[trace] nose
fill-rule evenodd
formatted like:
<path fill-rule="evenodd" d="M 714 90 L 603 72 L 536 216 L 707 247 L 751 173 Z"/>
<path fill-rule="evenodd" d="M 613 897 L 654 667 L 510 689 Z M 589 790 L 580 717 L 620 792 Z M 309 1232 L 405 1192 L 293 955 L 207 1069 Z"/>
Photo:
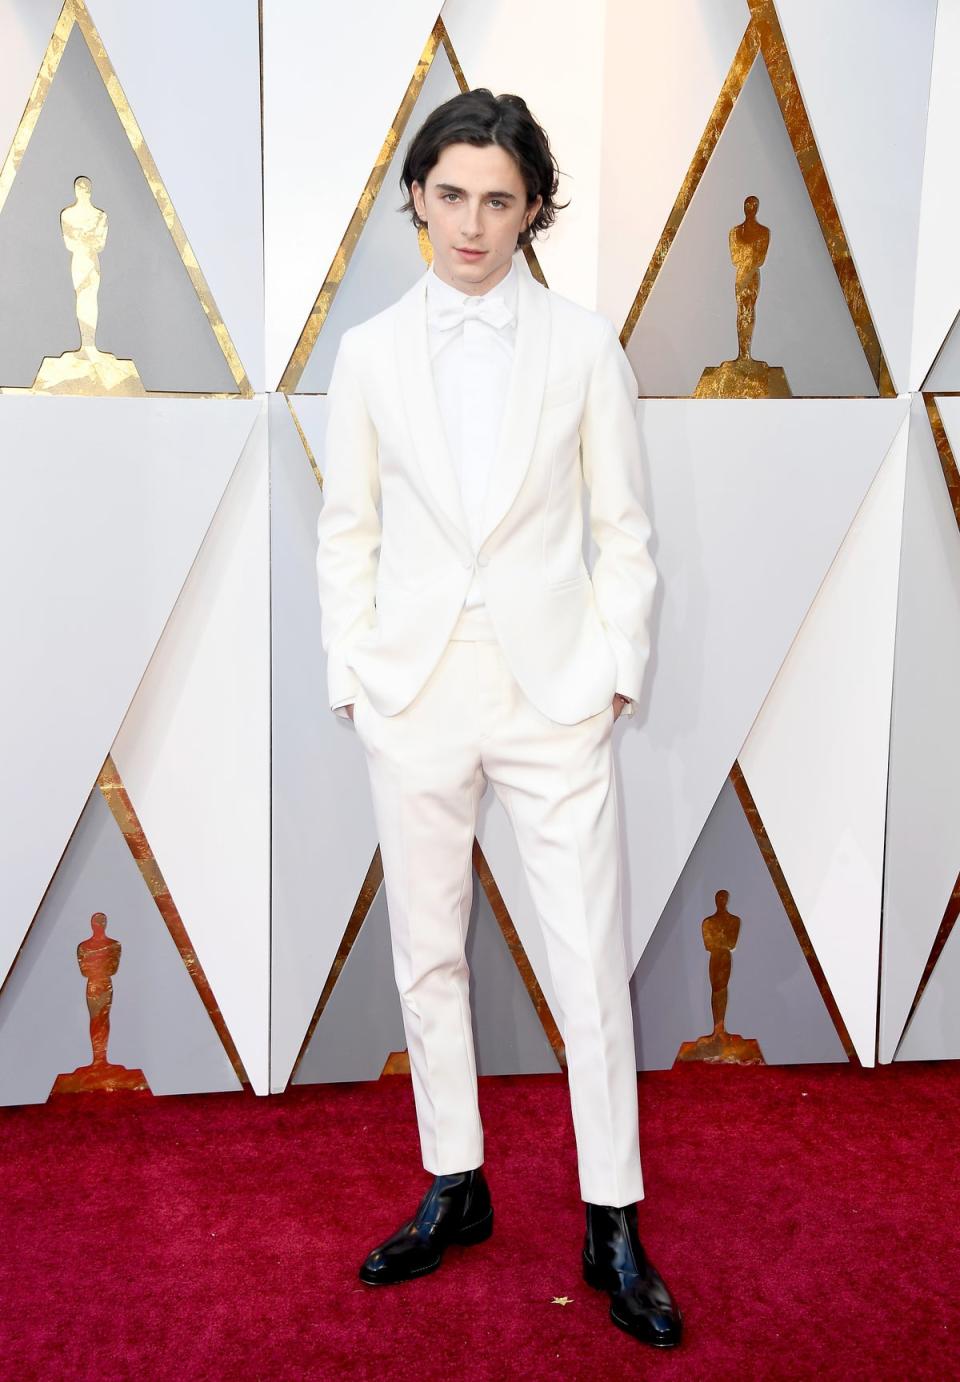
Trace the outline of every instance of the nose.
<path fill-rule="evenodd" d="M 473 239 L 478 237 L 482 230 L 479 206 L 466 200 L 463 205 L 463 214 L 461 224 L 462 235 L 466 238 Z"/>

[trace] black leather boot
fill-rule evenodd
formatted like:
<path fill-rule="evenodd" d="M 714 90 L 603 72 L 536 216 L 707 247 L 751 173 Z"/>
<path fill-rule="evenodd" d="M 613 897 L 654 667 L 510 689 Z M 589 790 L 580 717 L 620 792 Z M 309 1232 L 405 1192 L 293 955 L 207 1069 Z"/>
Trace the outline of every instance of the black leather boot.
<path fill-rule="evenodd" d="M 611 1294 L 610 1318 L 620 1328 L 647 1343 L 664 1348 L 679 1344 L 682 1333 L 682 1316 L 660 1275 L 647 1258 L 638 1235 L 636 1204 L 616 1207 L 586 1203 L 586 1231 L 583 1250 L 583 1274 L 586 1282 L 597 1289 L 607 1290 Z"/>
<path fill-rule="evenodd" d="M 422 1199 L 414 1216 L 406 1221 L 389 1237 L 369 1254 L 359 1271 L 360 1279 L 369 1284 L 393 1284 L 431 1272 L 440 1266 L 444 1250 L 452 1243 L 466 1245 L 480 1243 L 491 1235 L 493 1224 L 493 1212 L 488 1185 L 481 1167 L 469 1171 L 436 1176 Z"/>

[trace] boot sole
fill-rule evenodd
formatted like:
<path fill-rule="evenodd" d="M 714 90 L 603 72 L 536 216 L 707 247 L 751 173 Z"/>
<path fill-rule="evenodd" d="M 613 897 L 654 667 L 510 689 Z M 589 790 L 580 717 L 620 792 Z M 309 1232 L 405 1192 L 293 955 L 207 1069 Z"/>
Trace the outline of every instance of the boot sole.
<path fill-rule="evenodd" d="M 620 1283 L 616 1273 L 609 1273 L 585 1257 L 582 1260 L 584 1281 L 594 1289 L 610 1293 L 614 1292 Z M 621 1320 L 615 1313 L 611 1301 L 610 1319 L 620 1329 L 631 1336 L 656 1348 L 665 1349 L 676 1347 L 681 1341 L 681 1333 L 671 1339 L 663 1339 L 652 1335 L 640 1334 L 629 1324 Z M 682 1331 L 682 1316 L 680 1316 L 681 1327 Z"/>
<path fill-rule="evenodd" d="M 442 1264 L 443 1251 L 450 1245 L 465 1246 L 479 1244 L 491 1236 L 493 1228 L 493 1208 L 491 1207 L 486 1216 L 475 1223 L 461 1227 L 450 1239 L 441 1252 L 436 1261 L 413 1269 L 403 1275 L 390 1277 L 365 1276 L 362 1267 L 357 1275 L 366 1284 L 378 1286 L 399 1284 L 437 1270 Z"/>

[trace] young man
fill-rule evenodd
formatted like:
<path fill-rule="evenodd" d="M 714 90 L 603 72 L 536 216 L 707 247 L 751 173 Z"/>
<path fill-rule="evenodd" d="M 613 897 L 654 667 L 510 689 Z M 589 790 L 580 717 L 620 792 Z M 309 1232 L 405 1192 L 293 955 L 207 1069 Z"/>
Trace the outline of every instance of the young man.
<path fill-rule="evenodd" d="M 415 226 L 430 234 L 433 265 L 395 305 L 343 335 L 332 380 L 317 564 L 330 708 L 352 719 L 365 750 L 382 856 L 394 964 L 408 1047 L 423 1163 L 434 1179 L 413 1216 L 367 1256 L 359 1275 L 370 1285 L 408 1280 L 438 1268 L 447 1245 L 479 1243 L 490 1234 L 494 1215 L 486 1179 L 464 946 L 472 897 L 471 855 L 478 804 L 489 781 L 508 811 L 544 937 L 564 1037 L 586 1230 L 581 1261 L 585 1280 L 611 1294 L 610 1317 L 624 1330 L 659 1347 L 680 1342 L 682 1317 L 637 1237 L 636 1201 L 643 1196 L 638 1134 L 636 1062 L 621 909 L 612 727 L 624 706 L 638 699 L 649 651 L 648 623 L 657 574 L 646 545 L 652 529 L 642 505 L 635 382 L 610 322 L 539 286 L 517 251 L 554 220 L 557 168 L 545 135 L 520 98 L 479 89 L 456 97 L 432 112 L 411 143 L 401 174 Z M 582 485 L 590 493 L 590 528 L 599 553 L 591 574 L 583 560 Z"/>

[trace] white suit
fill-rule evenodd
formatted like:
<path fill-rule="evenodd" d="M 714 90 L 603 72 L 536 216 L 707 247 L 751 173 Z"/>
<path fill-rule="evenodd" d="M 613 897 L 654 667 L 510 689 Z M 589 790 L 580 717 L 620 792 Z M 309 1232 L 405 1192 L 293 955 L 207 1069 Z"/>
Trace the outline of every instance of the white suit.
<path fill-rule="evenodd" d="M 479 798 L 490 781 L 510 816 L 544 937 L 565 1041 L 582 1199 L 621 1205 L 643 1197 L 637 1133 L 636 1066 L 620 903 L 617 808 L 611 742 L 614 691 L 638 700 L 649 651 L 649 621 L 657 573 L 647 549 L 651 528 L 643 504 L 633 377 L 610 322 L 541 287 L 519 257 L 515 358 L 478 539 L 472 541 L 439 412 L 428 347 L 424 275 L 395 305 L 343 335 L 331 384 L 317 568 L 330 706 L 355 700 L 354 723 L 365 748 L 381 847 L 396 974 L 408 1044 L 424 1166 L 435 1174 L 470 1169 L 483 1161 L 464 944 L 472 894 L 471 852 Z M 494 635 L 472 633 L 462 605 L 477 575 Z M 583 483 L 590 492 L 590 529 L 599 553 L 591 574 L 583 559 Z"/>

